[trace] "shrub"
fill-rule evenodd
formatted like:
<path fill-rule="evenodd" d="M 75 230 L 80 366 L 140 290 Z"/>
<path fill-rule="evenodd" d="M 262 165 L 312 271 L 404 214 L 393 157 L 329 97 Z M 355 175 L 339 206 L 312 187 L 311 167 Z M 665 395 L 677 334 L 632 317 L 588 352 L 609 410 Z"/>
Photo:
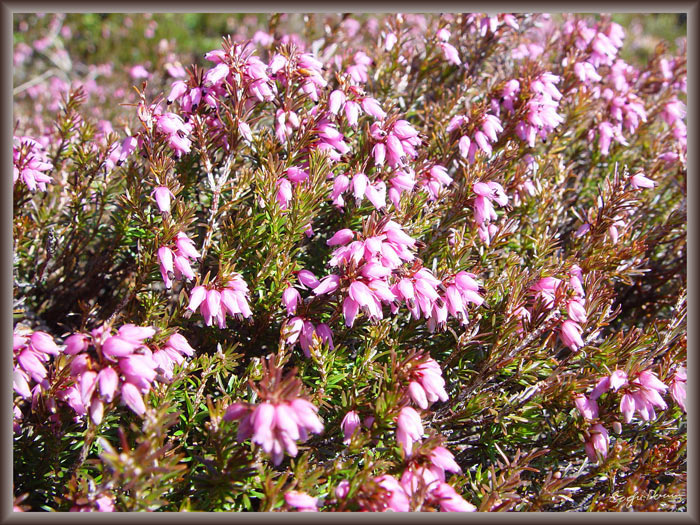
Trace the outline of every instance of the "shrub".
<path fill-rule="evenodd" d="M 14 489 L 16 510 L 399 511 L 685 510 L 686 472 L 686 57 L 683 39 L 674 54 L 660 44 L 643 64 L 620 59 L 626 30 L 608 17 L 460 14 L 433 16 L 394 14 L 378 17 L 272 15 L 258 31 L 234 31 L 190 66 L 174 40 L 133 47 L 134 63 L 123 57 L 130 41 L 168 33 L 168 16 L 123 17 L 125 31 L 108 16 L 24 15 L 15 19 L 14 260 Z M 108 40 L 113 30 L 126 39 L 115 48 L 125 62 L 90 64 L 75 34 L 99 30 Z M 183 43 L 200 46 L 212 32 L 203 30 Z"/>

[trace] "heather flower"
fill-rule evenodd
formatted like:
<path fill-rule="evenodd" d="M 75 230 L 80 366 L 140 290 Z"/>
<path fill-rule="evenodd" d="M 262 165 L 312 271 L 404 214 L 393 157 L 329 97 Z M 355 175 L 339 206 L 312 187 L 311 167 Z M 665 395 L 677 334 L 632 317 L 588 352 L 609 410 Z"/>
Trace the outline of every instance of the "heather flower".
<path fill-rule="evenodd" d="M 344 245 L 351 241 L 354 237 L 354 232 L 348 229 L 342 229 L 335 233 L 326 243 L 329 246 Z"/>
<path fill-rule="evenodd" d="M 584 235 L 590 231 L 591 225 L 588 223 L 584 223 L 584 224 L 580 226 L 577 230 L 574 235 L 576 238 L 580 237 Z"/>
<path fill-rule="evenodd" d="M 295 441 L 305 441 L 310 433 L 322 433 L 323 425 L 317 415 L 317 408 L 307 401 L 301 398 L 295 398 L 290 401 L 270 402 L 264 402 L 254 407 L 245 407 L 240 404 L 234 404 L 228 407 L 224 420 L 241 419 L 237 438 L 239 442 L 251 438 L 253 442 L 261 446 L 265 453 L 270 454 L 275 465 L 280 465 L 285 451 L 294 458 L 298 451 Z"/>
<path fill-rule="evenodd" d="M 286 328 L 283 333 L 285 342 L 290 345 L 294 345 L 298 341 L 304 327 L 304 320 L 300 317 L 296 316 L 286 321 Z"/>
<path fill-rule="evenodd" d="M 374 481 L 387 492 L 386 501 L 385 499 L 386 506 L 385 511 L 402 512 L 408 512 L 410 508 L 409 505 L 409 498 L 401 485 L 392 475 L 383 475 L 376 478 Z"/>
<path fill-rule="evenodd" d="M 329 110 L 332 114 L 337 115 L 346 102 L 346 96 L 344 92 L 340 90 L 335 90 L 330 93 L 329 98 Z"/>
<path fill-rule="evenodd" d="M 445 388 L 445 384 L 439 364 L 431 358 L 428 358 L 419 365 L 411 370 L 410 374 L 413 379 L 409 382 L 408 391 L 411 398 L 420 408 L 425 409 L 430 405 L 438 400 L 447 402 L 448 396 Z"/>
<path fill-rule="evenodd" d="M 185 123 L 183 119 L 177 114 L 168 112 L 170 113 L 160 113 L 155 116 L 157 129 L 166 136 L 170 146 L 175 151 L 177 156 L 190 151 L 191 143 L 188 137 L 193 129 L 191 123 Z"/>
<path fill-rule="evenodd" d="M 443 512 L 476 512 L 476 507 L 465 500 L 449 485 L 446 483 L 440 482 L 433 491 L 432 494 L 438 498 L 440 507 Z"/>
<path fill-rule="evenodd" d="M 173 379 L 173 371 L 174 365 L 182 365 L 186 359 L 182 356 L 190 357 L 194 354 L 195 350 L 190 346 L 185 337 L 177 333 L 173 333 L 163 347 L 154 351 L 152 355 L 152 358 L 161 374 L 168 380 Z"/>
<path fill-rule="evenodd" d="M 307 287 L 313 290 L 320 284 L 319 280 L 316 277 L 311 271 L 307 270 L 299 270 L 296 275 L 299 281 L 302 286 Z"/>
<path fill-rule="evenodd" d="M 223 286 L 209 285 L 211 287 L 197 286 L 192 289 L 187 310 L 193 313 L 200 309 L 206 325 L 211 326 L 215 320 L 219 328 L 226 328 L 226 314 L 247 318 L 253 315 L 248 302 L 249 289 L 247 285 L 239 273 L 233 273 L 226 280 Z"/>
<path fill-rule="evenodd" d="M 488 228 L 490 222 L 498 218 L 492 202 L 495 202 L 501 206 L 505 206 L 508 202 L 508 198 L 500 184 L 491 181 L 486 183 L 482 182 L 476 182 L 472 188 L 476 196 L 473 203 L 474 217 L 477 226 L 481 229 Z M 485 236 L 481 238 L 488 244 L 490 237 L 490 231 L 485 229 Z"/>
<path fill-rule="evenodd" d="M 625 423 L 630 423 L 633 417 L 634 412 L 636 407 L 634 397 L 630 394 L 624 394 L 621 399 L 620 406 L 620 411 L 624 418 Z"/>
<path fill-rule="evenodd" d="M 168 187 L 160 186 L 155 188 L 152 194 L 153 194 L 157 204 L 160 211 L 164 213 L 170 213 L 170 199 L 175 197 Z"/>
<path fill-rule="evenodd" d="M 340 500 L 345 499 L 349 493 L 350 483 L 346 480 L 341 480 L 338 484 L 334 492 L 336 497 Z"/>
<path fill-rule="evenodd" d="M 404 407 L 401 410 L 397 419 L 396 439 L 407 457 L 411 455 L 414 442 L 420 440 L 423 436 L 424 431 L 419 414 L 412 407 Z"/>
<path fill-rule="evenodd" d="M 604 458 L 607 457 L 607 454 L 609 446 L 609 435 L 606 429 L 600 424 L 596 424 L 591 427 L 589 438 L 585 441 L 585 450 L 590 461 L 595 462 L 598 460 L 598 454 Z"/>
<path fill-rule="evenodd" d="M 597 402 L 593 399 L 587 398 L 582 394 L 577 394 L 574 399 L 577 408 L 581 414 L 584 418 L 590 420 L 598 418 L 598 407 Z"/>
<path fill-rule="evenodd" d="M 300 512 L 317 512 L 317 498 L 312 497 L 305 493 L 297 491 L 288 491 L 284 497 L 286 503 L 292 507 L 296 508 Z"/>
<path fill-rule="evenodd" d="M 282 298 L 283 303 L 289 315 L 293 315 L 296 311 L 298 303 L 301 299 L 299 292 L 292 286 L 288 286 L 283 293 Z"/>
<path fill-rule="evenodd" d="M 653 188 L 656 184 L 654 181 L 648 178 L 641 172 L 630 177 L 630 184 L 633 189 L 648 188 Z"/>
<path fill-rule="evenodd" d="M 587 319 L 586 311 L 582 300 L 577 298 L 567 300 L 567 312 L 569 319 L 578 323 L 585 323 Z"/>
<path fill-rule="evenodd" d="M 87 502 L 74 505 L 70 508 L 70 512 L 115 512 L 114 500 L 113 496 L 107 494 L 103 494 L 95 498 L 91 498 Z"/>
<path fill-rule="evenodd" d="M 581 300 L 585 295 L 585 291 L 583 287 L 583 277 L 581 269 L 578 265 L 573 265 L 569 272 L 569 284 L 570 288 L 574 291 L 575 296 L 574 300 L 579 302 L 583 307 L 583 301 Z M 585 310 L 579 314 L 583 313 L 585 318 Z"/>
<path fill-rule="evenodd" d="M 447 471 L 455 473 L 462 473 L 461 469 L 455 461 L 453 454 L 448 450 L 441 446 L 436 446 L 430 453 L 429 457 L 432 464 L 431 465 L 430 469 L 437 474 L 438 478 L 442 481 L 446 480 L 444 472 Z"/>
<path fill-rule="evenodd" d="M 485 301 L 480 294 L 480 288 L 475 279 L 477 275 L 462 271 L 456 274 L 453 279 L 444 281 L 442 284 L 445 290 L 445 294 L 443 300 L 447 307 L 448 312 L 453 316 L 461 320 L 462 324 L 466 324 L 468 319 L 466 308 L 469 302 L 479 306 Z"/>
<path fill-rule="evenodd" d="M 627 384 L 627 375 L 624 371 L 620 370 L 615 370 L 610 376 L 610 388 L 615 391 Z"/>
<path fill-rule="evenodd" d="M 684 412 L 686 412 L 686 404 L 685 406 L 686 398 L 686 370 L 684 366 L 680 366 L 675 371 L 672 380 L 670 391 L 671 396 L 675 402 L 679 405 Z"/>
<path fill-rule="evenodd" d="M 20 331 L 16 329 L 13 336 L 13 351 L 15 364 L 13 374 L 13 388 L 22 397 L 26 399 L 31 397 L 29 385 L 30 379 L 37 383 L 43 383 L 48 373 L 44 364 L 48 362 L 51 356 L 57 356 L 61 351 L 50 335 L 42 331 L 36 331 L 32 333 Z"/>
<path fill-rule="evenodd" d="M 113 335 L 106 325 L 93 330 L 89 337 L 85 334 L 74 334 L 69 338 L 73 359 L 70 366 L 70 373 L 75 385 L 62 391 L 60 398 L 64 400 L 80 415 L 89 413 L 91 419 L 96 425 L 102 421 L 105 405 L 119 399 L 138 415 L 143 415 L 146 410 L 143 396 L 151 390 L 153 381 L 171 379 L 174 364 L 182 364 L 185 356 L 190 356 L 195 352 L 182 335 L 174 333 L 161 348 L 145 342 L 156 334 L 152 327 L 143 327 L 125 323 Z M 90 346 L 95 346 L 99 351 L 90 351 Z"/>
<path fill-rule="evenodd" d="M 583 339 L 581 337 L 581 327 L 575 321 L 567 320 L 562 323 L 560 330 L 560 337 L 564 345 L 575 351 L 584 345 Z"/>
<path fill-rule="evenodd" d="M 420 180 L 420 186 L 427 187 L 431 200 L 436 200 L 443 188 L 444 188 L 452 183 L 453 179 L 449 176 L 446 168 L 440 165 L 434 165 L 429 170 L 424 172 Z"/>
<path fill-rule="evenodd" d="M 386 112 L 383 111 L 377 100 L 371 97 L 363 97 L 360 103 L 363 111 L 368 114 L 379 120 L 383 120 L 386 116 Z"/>
<path fill-rule="evenodd" d="M 530 292 L 534 292 L 535 298 L 537 299 L 541 299 L 547 308 L 551 308 L 554 306 L 555 294 L 556 290 L 562 281 L 560 279 L 553 277 L 543 277 L 537 281 L 534 285 L 530 287 Z"/>
<path fill-rule="evenodd" d="M 352 436 L 357 428 L 359 428 L 361 424 L 359 416 L 357 412 L 351 409 L 344 417 L 341 423 L 341 428 L 343 432 L 344 437 L 343 442 L 346 445 L 350 443 Z"/>
<path fill-rule="evenodd" d="M 446 42 L 439 42 L 438 45 L 442 50 L 444 54 L 446 60 L 450 63 L 456 65 L 460 65 L 462 62 L 459 56 L 459 54 L 456 48 L 450 44 Z"/>
<path fill-rule="evenodd" d="M 287 210 L 292 199 L 293 195 L 293 191 L 291 183 L 287 178 L 281 177 L 277 182 L 277 189 L 276 198 L 281 210 Z"/>
<path fill-rule="evenodd" d="M 46 191 L 46 184 L 54 180 L 45 173 L 53 168 L 52 164 L 49 160 L 48 156 L 41 144 L 35 140 L 29 137 L 21 137 L 13 136 L 13 186 L 20 177 L 29 190 L 33 192 L 37 190 Z"/>
<path fill-rule="evenodd" d="M 607 392 L 610 388 L 610 380 L 609 376 L 605 376 L 601 378 L 594 388 L 590 395 L 590 399 L 597 400 L 603 393 Z"/>

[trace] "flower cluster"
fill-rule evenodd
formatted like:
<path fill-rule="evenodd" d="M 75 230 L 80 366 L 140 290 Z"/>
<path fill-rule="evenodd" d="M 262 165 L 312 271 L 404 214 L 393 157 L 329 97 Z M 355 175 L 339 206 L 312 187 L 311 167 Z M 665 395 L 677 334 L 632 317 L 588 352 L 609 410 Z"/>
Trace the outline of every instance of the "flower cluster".
<path fill-rule="evenodd" d="M 172 288 L 172 279 L 184 279 L 188 281 L 195 278 L 195 274 L 190 265 L 190 260 L 195 260 L 201 255 L 196 249 L 192 240 L 183 232 L 179 232 L 171 245 L 163 246 L 159 248 L 157 253 L 160 265 L 161 274 L 166 288 Z"/>
<path fill-rule="evenodd" d="M 567 318 L 559 325 L 559 337 L 564 345 L 575 351 L 585 345 L 581 336 L 582 330 L 581 325 L 586 323 L 587 319 L 585 296 L 583 285 L 583 276 L 581 268 L 577 265 L 572 265 L 569 271 L 569 277 L 568 281 L 553 277 L 543 277 L 528 289 L 533 295 L 534 300 L 541 303 L 546 309 L 551 310 L 557 303 L 557 295 L 565 294 L 564 300 Z M 532 313 L 521 307 L 516 314 L 522 318 L 530 319 Z"/>
<path fill-rule="evenodd" d="M 442 281 L 436 278 L 428 269 L 415 264 L 409 271 L 403 265 L 416 259 L 412 251 L 417 242 L 406 233 L 400 225 L 392 220 L 386 220 L 376 226 L 375 235 L 366 235 L 363 240 L 354 232 L 348 229 L 339 230 L 326 243 L 331 246 L 339 246 L 332 254 L 329 264 L 340 268 L 346 275 L 332 274 L 324 278 L 314 290 L 314 294 L 319 295 L 333 292 L 347 281 L 347 296 L 343 301 L 343 311 L 347 326 L 352 326 L 359 311 L 364 309 L 371 319 L 383 319 L 382 304 L 388 304 L 393 314 L 398 311 L 399 300 L 405 302 L 414 319 L 425 318 L 431 331 L 444 326 L 449 313 L 467 323 L 466 307 L 467 303 L 482 304 L 483 300 L 474 274 L 462 271 Z"/>
<path fill-rule="evenodd" d="M 40 385 L 48 386 L 45 380 L 48 373 L 44 364 L 48 362 L 51 356 L 58 356 L 61 350 L 49 334 L 42 331 L 29 331 L 15 329 L 13 336 L 13 357 L 14 362 L 13 381 L 14 390 L 23 398 L 27 399 L 31 397 L 31 392 L 29 384 L 30 379 Z"/>
<path fill-rule="evenodd" d="M 506 206 L 508 203 L 508 197 L 505 193 L 503 187 L 497 182 L 490 181 L 486 183 L 482 182 L 476 182 L 472 189 L 477 196 L 474 200 L 473 206 L 474 214 L 474 219 L 478 227 L 478 232 L 479 236 L 484 243 L 488 245 L 492 237 L 496 231 L 496 226 L 490 222 L 498 219 L 492 202 L 496 202 L 499 206 Z"/>
<path fill-rule="evenodd" d="M 175 151 L 177 156 L 181 156 L 184 153 L 188 153 L 191 148 L 191 142 L 189 137 L 192 132 L 192 124 L 184 121 L 183 118 L 176 114 L 171 112 L 162 113 L 160 106 L 157 106 L 153 112 L 156 124 L 156 129 L 167 137 L 167 141 L 170 147 Z"/>
<path fill-rule="evenodd" d="M 599 409 L 597 401 L 601 395 L 609 391 L 617 392 L 621 394 L 619 409 L 625 423 L 630 423 L 637 412 L 643 421 L 648 421 L 656 418 L 655 407 L 665 411 L 668 406 L 661 396 L 669 389 L 651 370 L 642 370 L 631 377 L 623 370 L 615 370 L 613 373 L 600 379 L 589 395 L 577 394 L 574 399 L 577 409 L 586 420 L 595 421 L 599 419 Z M 596 461 L 596 452 L 606 458 L 609 444 L 609 436 L 607 430 L 599 423 L 595 423 L 590 430 L 590 438 L 586 442 L 586 451 L 591 461 Z M 671 395 L 681 408 L 685 411 L 685 371 L 681 370 L 674 376 L 671 391 Z"/>
<path fill-rule="evenodd" d="M 422 409 L 427 409 L 427 407 L 437 401 L 447 401 L 448 397 L 445 387 L 445 381 L 442 376 L 442 372 L 440 366 L 434 359 L 427 357 L 413 362 L 417 364 L 411 368 L 409 374 L 410 380 L 408 387 L 408 392 L 414 403 Z"/>
<path fill-rule="evenodd" d="M 291 371 L 283 379 L 280 370 L 268 362 L 262 382 L 258 385 L 252 385 L 257 391 L 261 400 L 259 405 L 237 401 L 228 407 L 224 416 L 225 421 L 240 420 L 237 433 L 237 440 L 241 442 L 252 438 L 252 442 L 260 445 L 263 451 L 271 456 L 272 461 L 276 466 L 281 463 L 285 452 L 294 458 L 298 452 L 297 441 L 305 442 L 311 433 L 319 434 L 323 432 L 324 426 L 317 414 L 318 408 L 300 395 L 301 383 L 295 376 L 295 370 Z"/>
<path fill-rule="evenodd" d="M 223 286 L 216 286 L 211 284 L 207 286 L 201 285 L 195 286 L 190 293 L 190 299 L 187 309 L 191 314 L 200 309 L 206 325 L 210 327 L 215 320 L 219 328 L 223 329 L 226 325 L 226 313 L 232 316 L 241 316 L 246 319 L 252 315 L 248 302 L 248 286 L 240 274 L 234 273 L 228 276 Z"/>
<path fill-rule="evenodd" d="M 59 394 L 80 416 L 89 412 L 91 420 L 97 425 L 102 421 L 105 406 L 118 398 L 134 412 L 142 416 L 147 411 L 143 396 L 151 390 L 153 382 L 157 379 L 164 381 L 171 379 L 174 365 L 184 363 L 184 356 L 193 356 L 194 350 L 182 335 L 173 333 L 161 348 L 144 342 L 156 334 L 155 328 L 124 324 L 113 334 L 108 326 L 104 325 L 93 330 L 89 334 L 77 333 L 65 339 L 65 354 L 74 356 L 70 364 L 70 374 L 75 382 Z"/>
<path fill-rule="evenodd" d="M 33 192 L 37 190 L 46 191 L 46 184 L 52 182 L 52 178 L 45 173 L 52 170 L 53 166 L 49 159 L 43 146 L 37 141 L 30 137 L 21 137 L 13 136 L 13 186 L 20 177 L 29 190 Z"/>
<path fill-rule="evenodd" d="M 454 455 L 442 446 L 435 446 L 410 462 L 398 480 L 390 474 L 384 474 L 374 477 L 370 486 L 360 488 L 360 492 L 353 497 L 362 511 L 400 512 L 408 512 L 412 510 L 437 509 L 443 512 L 474 512 L 477 508 L 465 500 L 445 479 L 445 472 L 462 473 L 454 459 Z M 336 488 L 335 496 L 342 501 L 348 497 L 349 483 L 343 479 Z"/>

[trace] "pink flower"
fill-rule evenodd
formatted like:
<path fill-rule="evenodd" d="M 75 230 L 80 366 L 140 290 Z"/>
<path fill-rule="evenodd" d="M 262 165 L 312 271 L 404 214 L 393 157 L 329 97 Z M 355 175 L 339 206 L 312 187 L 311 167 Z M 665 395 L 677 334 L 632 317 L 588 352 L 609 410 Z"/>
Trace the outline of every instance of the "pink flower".
<path fill-rule="evenodd" d="M 240 274 L 234 273 L 229 276 L 227 281 L 223 287 L 209 289 L 201 285 L 193 288 L 191 292 L 190 302 L 187 308 L 191 313 L 200 308 L 206 325 L 211 326 L 215 320 L 219 328 L 226 328 L 226 314 L 247 318 L 252 315 L 248 302 L 248 287 Z"/>
<path fill-rule="evenodd" d="M 445 478 L 444 473 L 446 471 L 457 473 L 461 473 L 461 469 L 457 463 L 455 462 L 453 454 L 448 450 L 441 446 L 436 446 L 431 452 L 429 457 L 432 463 L 431 469 L 438 472 L 438 478 L 443 482 Z"/>
<path fill-rule="evenodd" d="M 299 292 L 292 286 L 288 286 L 283 293 L 282 298 L 283 303 L 289 315 L 293 315 L 296 311 L 298 303 L 301 299 Z"/>
<path fill-rule="evenodd" d="M 117 336 L 109 336 L 102 344 L 102 352 L 105 356 L 113 358 L 125 357 L 133 353 L 141 345 L 124 339 L 124 338 Z"/>
<path fill-rule="evenodd" d="M 290 182 L 287 178 L 283 177 L 277 181 L 277 190 L 276 197 L 281 210 L 285 210 L 288 209 L 289 204 L 291 201 L 293 196 L 292 187 Z"/>
<path fill-rule="evenodd" d="M 370 115 L 379 120 L 383 120 L 386 116 L 386 114 L 381 108 L 377 100 L 370 97 L 366 97 L 361 100 L 361 106 L 364 112 Z"/>
<path fill-rule="evenodd" d="M 412 374 L 415 380 L 411 381 L 408 388 L 409 394 L 413 400 L 420 408 L 425 409 L 431 404 L 438 400 L 447 401 L 448 396 L 445 390 L 445 382 L 442 376 L 440 366 L 432 358 L 429 358 L 413 370 Z"/>
<path fill-rule="evenodd" d="M 447 61 L 452 64 L 456 65 L 460 65 L 462 63 L 460 57 L 459 59 L 459 54 L 456 48 L 450 44 L 446 42 L 439 42 L 438 45 L 442 50 Z"/>
<path fill-rule="evenodd" d="M 340 280 L 339 275 L 331 274 L 320 281 L 318 285 L 313 290 L 315 295 L 320 295 L 330 293 L 334 291 L 338 288 Z"/>
<path fill-rule="evenodd" d="M 252 441 L 260 445 L 264 452 L 271 455 L 272 460 L 275 465 L 281 463 L 285 450 L 290 456 L 295 457 L 298 451 L 295 441 L 306 441 L 310 432 L 318 434 L 323 431 L 323 425 L 317 415 L 317 408 L 309 402 L 301 398 L 294 398 L 291 402 L 283 401 L 278 403 L 264 402 L 254 408 L 240 403 L 235 403 L 228 408 L 225 416 L 226 420 L 241 419 L 237 438 L 240 442 L 252 437 Z"/>
<path fill-rule="evenodd" d="M 346 480 L 341 480 L 338 484 L 335 490 L 335 494 L 337 499 L 341 500 L 346 498 L 349 492 L 350 487 L 350 483 Z"/>
<path fill-rule="evenodd" d="M 345 94 L 340 90 L 334 90 L 329 96 L 329 110 L 332 114 L 337 115 L 343 105 L 345 104 L 346 98 Z"/>
<path fill-rule="evenodd" d="M 187 309 L 193 312 L 197 310 L 197 309 L 204 300 L 206 296 L 207 291 L 205 287 L 200 285 L 193 288 L 190 293 L 190 301 L 187 307 Z"/>
<path fill-rule="evenodd" d="M 149 78 L 150 74 L 143 65 L 138 64 L 130 68 L 129 72 L 130 76 L 134 79 Z"/>
<path fill-rule="evenodd" d="M 361 424 L 359 416 L 357 412 L 351 409 L 344 417 L 341 423 L 341 428 L 343 432 L 344 436 L 343 443 L 347 445 L 350 443 L 352 436 L 357 428 L 359 428 Z"/>
<path fill-rule="evenodd" d="M 91 512 L 95 511 L 100 512 L 114 512 L 115 510 L 113 497 L 104 493 L 87 504 L 79 505 L 75 505 L 71 507 L 70 512 Z"/>
<path fill-rule="evenodd" d="M 449 485 L 447 483 L 441 482 L 433 491 L 433 495 L 439 498 L 439 503 L 440 507 L 443 512 L 476 512 L 476 507 L 465 500 Z"/>
<path fill-rule="evenodd" d="M 600 424 L 595 424 L 590 431 L 590 437 L 585 443 L 585 449 L 590 461 L 595 462 L 598 460 L 598 454 L 604 458 L 607 457 L 607 454 L 609 446 L 609 435 L 606 429 Z"/>
<path fill-rule="evenodd" d="M 584 235 L 590 231 L 591 225 L 587 223 L 582 224 L 577 230 L 574 235 L 576 238 L 580 237 Z"/>
<path fill-rule="evenodd" d="M 344 245 L 351 241 L 354 237 L 354 232 L 349 229 L 342 229 L 337 232 L 325 243 L 329 246 Z"/>
<path fill-rule="evenodd" d="M 320 284 L 318 279 L 316 277 L 311 271 L 307 270 L 301 270 L 297 273 L 297 277 L 301 285 L 309 288 L 313 290 L 317 286 Z"/>
<path fill-rule="evenodd" d="M 560 330 L 560 337 L 564 345 L 575 351 L 585 345 L 581 337 L 581 327 L 575 321 L 567 320 L 562 323 Z"/>
<path fill-rule="evenodd" d="M 610 380 L 609 376 L 606 376 L 599 380 L 599 381 L 590 395 L 590 399 L 597 400 L 603 393 L 607 392 L 610 388 Z"/>
<path fill-rule="evenodd" d="M 123 400 L 129 408 L 139 415 L 143 415 L 145 413 L 146 409 L 142 396 L 136 386 L 135 387 L 132 383 L 126 382 L 122 384 L 121 392 L 121 396 Z"/>
<path fill-rule="evenodd" d="M 577 408 L 583 417 L 590 420 L 598 418 L 598 406 L 596 401 L 592 399 L 587 398 L 582 394 L 577 394 L 574 400 Z"/>
<path fill-rule="evenodd" d="M 286 504 L 296 508 L 300 512 L 317 512 L 317 498 L 312 497 L 305 493 L 297 491 L 289 491 L 284 496 Z"/>
<path fill-rule="evenodd" d="M 29 137 L 19 137 L 15 136 L 13 139 L 13 185 L 20 177 L 29 190 L 33 192 L 37 190 L 46 191 L 46 184 L 53 181 L 45 172 L 52 169 L 53 165 L 48 157 L 47 153 L 39 142 Z"/>
<path fill-rule="evenodd" d="M 634 412 L 636 408 L 635 403 L 634 397 L 629 394 L 623 394 L 620 405 L 620 411 L 624 418 L 625 423 L 630 423 L 633 417 Z"/>
<path fill-rule="evenodd" d="M 653 188 L 656 184 L 654 181 L 648 178 L 641 172 L 634 175 L 630 178 L 630 183 L 633 189 L 648 188 Z"/>
<path fill-rule="evenodd" d="M 119 384 L 119 376 L 113 368 L 109 367 L 105 367 L 98 373 L 96 378 L 99 389 L 99 393 L 106 402 L 111 402 L 113 399 Z"/>
<path fill-rule="evenodd" d="M 170 199 L 175 197 L 174 196 L 170 189 L 164 186 L 159 186 L 153 190 L 152 194 L 153 194 L 157 204 L 160 212 L 166 213 L 170 213 L 171 204 Z"/>
<path fill-rule="evenodd" d="M 171 90 L 166 100 L 166 104 L 168 105 L 172 104 L 175 100 L 179 100 L 189 89 L 186 82 L 182 80 L 177 80 L 171 84 Z"/>
<path fill-rule="evenodd" d="M 404 407 L 401 410 L 397 419 L 397 424 L 396 439 L 401 446 L 406 456 L 410 456 L 412 452 L 413 443 L 421 439 L 424 433 L 424 431 L 419 414 L 412 407 Z"/>
<path fill-rule="evenodd" d="M 640 372 L 638 378 L 638 382 L 645 388 L 650 390 L 654 390 L 658 392 L 664 392 L 669 388 L 662 382 L 661 382 L 655 374 L 649 370 L 645 370 Z"/>
<path fill-rule="evenodd" d="M 686 412 L 686 404 L 685 406 L 686 398 L 686 370 L 684 366 L 680 366 L 675 370 L 670 389 L 671 396 L 684 412 Z"/>
<path fill-rule="evenodd" d="M 615 391 L 627 384 L 627 374 L 622 370 L 615 370 L 610 376 L 610 387 Z"/>
<path fill-rule="evenodd" d="M 73 334 L 64 340 L 65 348 L 64 353 L 68 355 L 72 355 L 77 354 L 87 349 L 88 345 L 88 338 L 83 334 Z"/>
<path fill-rule="evenodd" d="M 386 502 L 387 506 L 386 511 L 401 512 L 408 512 L 410 508 L 408 496 L 398 481 L 392 475 L 383 475 L 378 477 L 374 480 L 376 483 L 387 491 L 387 498 Z"/>
<path fill-rule="evenodd" d="M 578 299 L 572 299 L 567 302 L 567 309 L 568 317 L 573 321 L 580 323 L 585 323 L 587 319 L 586 311 L 582 300 Z"/>

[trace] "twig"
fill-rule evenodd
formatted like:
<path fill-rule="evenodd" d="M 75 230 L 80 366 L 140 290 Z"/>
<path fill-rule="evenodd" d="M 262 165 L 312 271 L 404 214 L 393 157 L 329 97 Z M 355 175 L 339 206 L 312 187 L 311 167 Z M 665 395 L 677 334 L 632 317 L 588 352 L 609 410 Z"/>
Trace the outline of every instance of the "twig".
<path fill-rule="evenodd" d="M 64 71 L 56 67 L 52 67 L 40 75 L 18 86 L 13 89 L 13 96 L 18 94 L 35 85 L 41 83 L 45 79 L 55 73 L 63 74 L 65 80 L 66 75 Z"/>
<path fill-rule="evenodd" d="M 210 187 L 213 192 L 212 201 L 212 205 L 208 222 L 208 228 L 201 249 L 201 260 L 204 265 L 206 254 L 211 244 L 214 230 L 216 229 L 217 223 L 216 216 L 218 212 L 221 189 L 228 179 L 234 158 L 233 152 L 227 158 L 221 171 L 218 177 L 215 179 L 209 162 L 204 163 L 207 168 L 207 177 Z"/>

